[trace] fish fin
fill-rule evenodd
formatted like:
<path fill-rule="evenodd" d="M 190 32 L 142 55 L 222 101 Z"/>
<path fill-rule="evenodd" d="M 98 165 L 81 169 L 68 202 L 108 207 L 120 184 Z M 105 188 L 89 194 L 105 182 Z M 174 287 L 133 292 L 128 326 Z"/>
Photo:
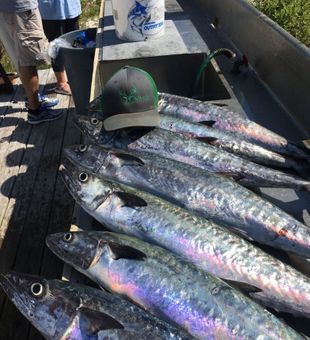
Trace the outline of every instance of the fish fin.
<path fill-rule="evenodd" d="M 213 144 L 213 142 L 218 140 L 217 138 L 211 137 L 196 137 L 197 140 L 201 141 L 206 143 Z"/>
<path fill-rule="evenodd" d="M 242 282 L 231 280 L 223 279 L 227 284 L 236 289 L 247 295 L 255 293 L 259 293 L 263 291 L 259 288 L 250 284 Z"/>
<path fill-rule="evenodd" d="M 122 259 L 120 258 L 127 259 L 139 260 L 143 260 L 148 256 L 142 252 L 132 247 L 118 244 L 113 242 L 108 242 L 108 245 L 110 249 L 111 255 L 111 257 L 115 260 Z"/>
<path fill-rule="evenodd" d="M 224 172 L 225 173 L 219 172 L 217 172 L 218 175 L 231 179 L 235 180 L 237 182 L 241 181 L 245 178 L 244 177 L 236 173 Z"/>
<path fill-rule="evenodd" d="M 129 154 L 114 152 L 113 153 L 114 155 L 123 161 L 124 161 L 124 165 L 140 166 L 144 165 L 144 163 L 140 158 L 133 156 Z"/>
<path fill-rule="evenodd" d="M 92 310 L 84 307 L 79 308 L 80 320 L 80 326 L 83 331 L 83 334 L 87 334 L 88 336 L 92 336 L 96 335 L 99 331 L 103 330 L 114 329 L 124 329 L 124 326 L 112 317 L 103 312 L 97 311 Z"/>
<path fill-rule="evenodd" d="M 199 121 L 199 123 L 203 125 L 208 127 L 212 127 L 216 122 L 217 121 L 211 120 L 209 121 Z"/>
<path fill-rule="evenodd" d="M 246 240 L 247 241 L 254 241 L 253 238 L 250 237 L 245 230 L 237 228 L 238 227 L 230 227 L 232 228 L 231 231 L 235 234 L 236 234 L 240 237 Z"/>
<path fill-rule="evenodd" d="M 257 195 L 261 197 L 262 197 L 262 193 L 259 187 L 256 187 L 251 185 L 247 185 L 246 188 L 250 190 Z M 242 181 L 240 184 L 242 185 Z"/>
<path fill-rule="evenodd" d="M 114 194 L 118 197 L 119 197 L 123 204 L 122 206 L 125 207 L 132 207 L 130 208 L 139 207 L 144 207 L 148 205 L 146 201 L 139 197 L 133 194 L 124 192 L 115 192 Z"/>
<path fill-rule="evenodd" d="M 227 107 L 228 105 L 229 104 L 221 103 L 210 103 L 213 105 L 221 107 Z"/>
<path fill-rule="evenodd" d="M 309 139 L 303 140 L 301 142 L 302 146 L 307 149 L 310 150 L 310 137 Z"/>

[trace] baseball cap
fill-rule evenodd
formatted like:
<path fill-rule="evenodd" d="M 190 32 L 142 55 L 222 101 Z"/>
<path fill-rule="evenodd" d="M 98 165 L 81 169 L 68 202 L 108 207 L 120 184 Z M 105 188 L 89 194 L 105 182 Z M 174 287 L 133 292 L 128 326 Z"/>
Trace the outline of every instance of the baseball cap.
<path fill-rule="evenodd" d="M 104 117 L 103 125 L 106 131 L 111 131 L 128 127 L 140 126 L 151 127 L 159 126 L 160 120 L 158 110 L 158 94 L 156 85 L 153 79 L 148 73 L 141 69 L 129 66 L 125 66 L 113 75 L 107 82 L 102 92 L 101 100 Z"/>

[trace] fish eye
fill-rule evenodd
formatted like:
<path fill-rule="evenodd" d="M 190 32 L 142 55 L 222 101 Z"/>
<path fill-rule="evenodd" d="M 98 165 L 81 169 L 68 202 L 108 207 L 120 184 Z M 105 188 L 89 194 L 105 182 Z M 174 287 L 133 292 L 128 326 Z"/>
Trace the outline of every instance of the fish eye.
<path fill-rule="evenodd" d="M 34 317 L 34 313 L 30 311 L 29 313 L 28 311 L 28 315 L 32 320 Z"/>
<path fill-rule="evenodd" d="M 87 150 L 88 146 L 86 145 L 80 145 L 79 148 L 80 153 L 81 152 L 85 152 Z"/>
<path fill-rule="evenodd" d="M 96 117 L 92 117 L 90 120 L 92 125 L 96 125 L 100 122 L 99 121 Z"/>
<path fill-rule="evenodd" d="M 71 242 L 73 238 L 73 237 L 72 233 L 66 233 L 65 235 L 64 233 L 63 240 L 66 242 Z"/>
<path fill-rule="evenodd" d="M 32 294 L 34 295 L 32 296 L 38 297 L 42 296 L 43 292 L 44 288 L 43 290 L 43 285 L 40 283 L 34 283 L 32 284 L 30 289 Z"/>
<path fill-rule="evenodd" d="M 79 178 L 80 182 L 84 182 L 83 183 L 87 182 L 88 178 L 88 174 L 84 172 L 82 172 L 81 174 L 80 172 Z"/>

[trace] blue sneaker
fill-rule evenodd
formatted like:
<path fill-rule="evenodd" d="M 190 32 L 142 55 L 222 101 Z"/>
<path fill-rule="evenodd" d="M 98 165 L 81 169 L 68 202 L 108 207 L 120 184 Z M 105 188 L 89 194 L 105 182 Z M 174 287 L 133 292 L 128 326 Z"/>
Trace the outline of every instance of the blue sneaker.
<path fill-rule="evenodd" d="M 39 93 L 38 96 L 39 101 L 41 105 L 41 108 L 50 108 L 55 106 L 58 105 L 59 101 L 59 99 L 55 98 L 50 98 L 44 95 Z M 28 100 L 26 97 L 25 102 L 26 108 L 28 108 L 29 104 L 28 105 Z"/>
<path fill-rule="evenodd" d="M 41 104 L 41 108 L 50 108 L 55 106 L 58 105 L 59 101 L 59 99 L 55 98 L 50 98 L 44 95 L 39 93 L 38 95 L 39 99 L 39 101 Z"/>
<path fill-rule="evenodd" d="M 41 107 L 38 111 L 37 115 L 33 113 L 33 111 L 28 110 L 28 123 L 32 125 L 36 125 L 45 122 L 53 121 L 58 119 L 63 115 L 64 111 L 62 110 L 52 110 L 47 108 Z"/>

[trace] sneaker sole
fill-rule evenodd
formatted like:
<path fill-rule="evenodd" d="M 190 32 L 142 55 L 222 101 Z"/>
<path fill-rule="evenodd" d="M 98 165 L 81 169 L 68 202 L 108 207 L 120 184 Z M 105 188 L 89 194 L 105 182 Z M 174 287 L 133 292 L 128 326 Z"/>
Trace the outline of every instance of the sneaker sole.
<path fill-rule="evenodd" d="M 53 118 L 45 119 L 38 121 L 28 121 L 30 120 L 26 121 L 29 123 L 27 124 L 34 125 L 38 125 L 42 123 L 54 121 L 62 117 L 63 116 L 63 112 L 62 114 Z"/>

